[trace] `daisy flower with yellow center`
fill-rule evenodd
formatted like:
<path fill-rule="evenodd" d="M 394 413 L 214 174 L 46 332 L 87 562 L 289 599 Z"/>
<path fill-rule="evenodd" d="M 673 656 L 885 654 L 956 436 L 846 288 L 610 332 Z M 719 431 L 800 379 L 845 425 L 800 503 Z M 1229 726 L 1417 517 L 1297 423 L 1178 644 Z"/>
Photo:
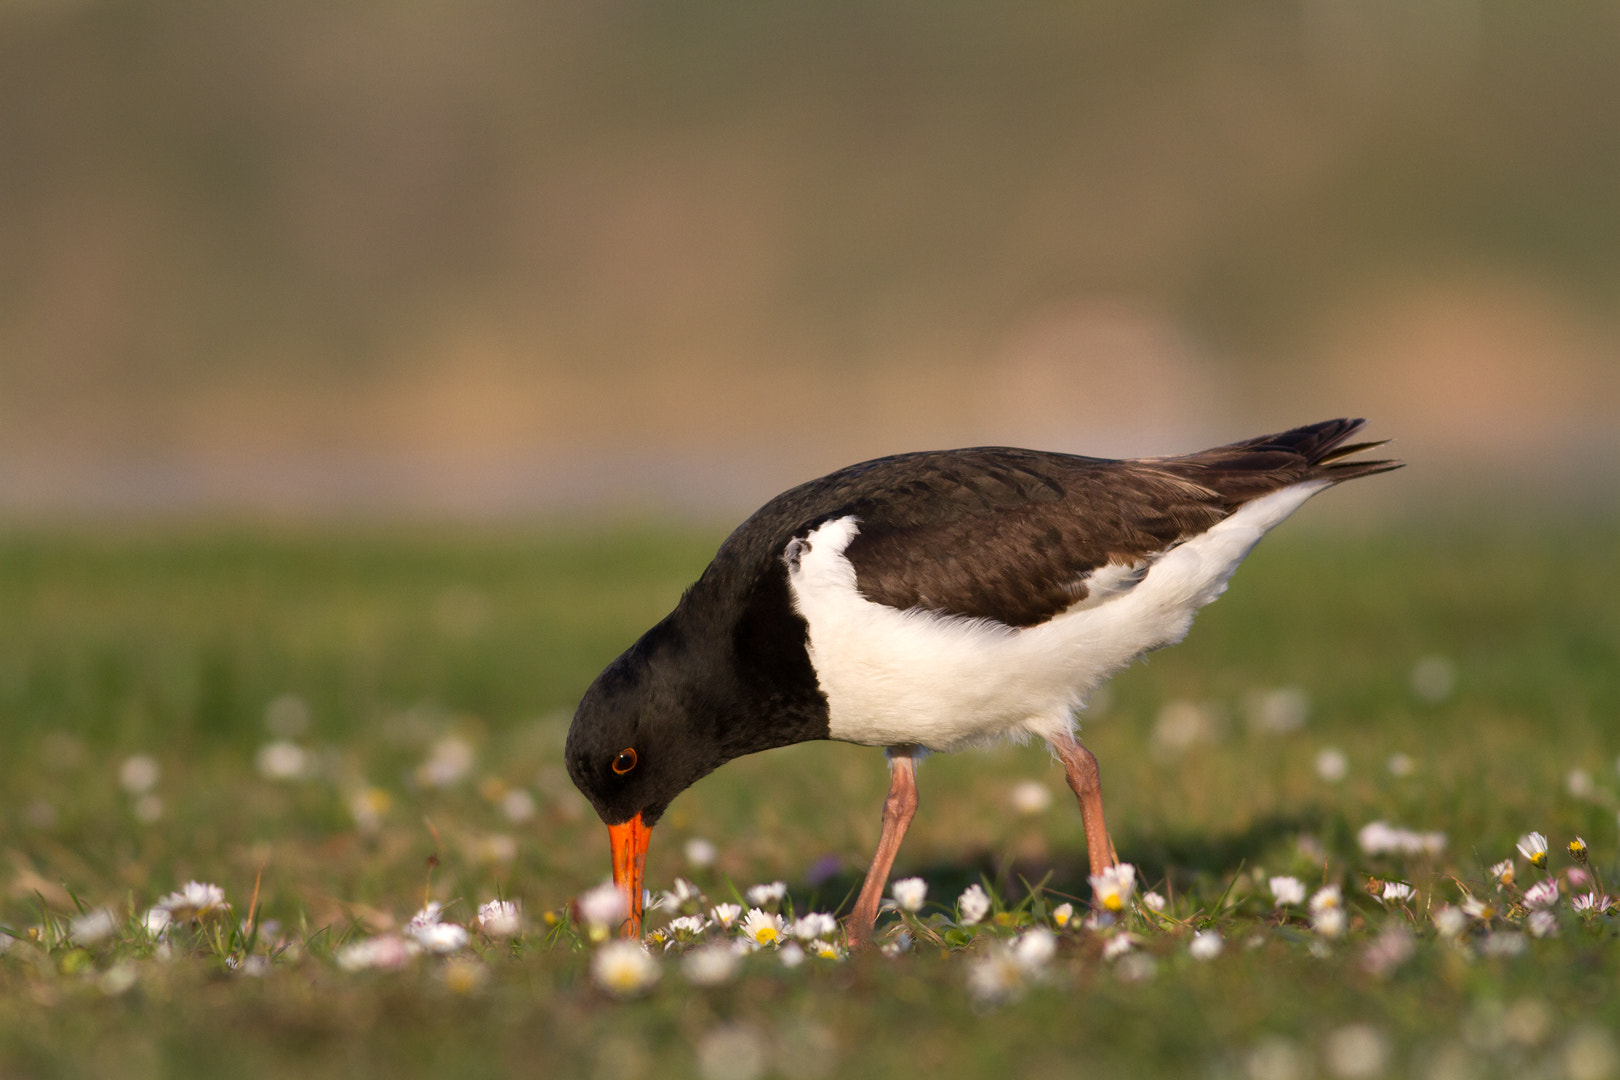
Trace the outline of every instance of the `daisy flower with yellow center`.
<path fill-rule="evenodd" d="M 1547 864 L 1547 838 L 1539 832 L 1533 832 L 1521 838 L 1517 843 L 1517 847 L 1521 854 L 1534 866 L 1539 869 L 1544 869 Z"/>
<path fill-rule="evenodd" d="M 784 931 L 783 920 L 779 915 L 766 912 L 759 908 L 752 908 L 743 919 L 740 925 L 741 936 L 751 945 L 757 947 L 774 946 L 778 943 Z"/>
<path fill-rule="evenodd" d="M 832 942 L 819 939 L 809 942 L 809 948 L 821 959 L 837 961 L 844 959 L 846 954 L 840 946 Z"/>
<path fill-rule="evenodd" d="M 1511 859 L 1505 859 L 1491 866 L 1489 870 L 1490 876 L 1500 887 L 1509 887 L 1515 884 L 1516 872 Z"/>
<path fill-rule="evenodd" d="M 1106 869 L 1101 873 L 1088 876 L 1096 904 L 1105 911 L 1116 914 L 1124 911 L 1130 902 L 1135 887 L 1135 870 L 1131 864 L 1121 863 Z"/>
<path fill-rule="evenodd" d="M 658 980 L 661 973 L 658 963 L 638 942 L 619 939 L 610 941 L 598 948 L 592 958 L 591 970 L 594 981 L 610 993 L 620 997 L 633 996 L 645 990 Z"/>
<path fill-rule="evenodd" d="M 166 909 L 174 922 L 203 921 L 217 915 L 222 915 L 229 910 L 230 905 L 226 903 L 223 890 L 215 885 L 198 882 L 193 880 L 186 883 L 178 890 L 160 900 L 158 906 Z"/>

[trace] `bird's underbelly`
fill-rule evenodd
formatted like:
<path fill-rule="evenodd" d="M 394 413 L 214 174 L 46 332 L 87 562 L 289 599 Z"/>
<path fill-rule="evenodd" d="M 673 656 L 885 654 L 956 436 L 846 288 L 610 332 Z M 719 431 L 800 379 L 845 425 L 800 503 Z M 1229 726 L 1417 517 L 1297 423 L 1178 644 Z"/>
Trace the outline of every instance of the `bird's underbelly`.
<path fill-rule="evenodd" d="M 1156 628 L 1141 627 L 1132 644 L 1102 639 L 1085 612 L 1062 615 L 1039 626 L 1014 630 L 990 621 L 891 609 L 855 597 L 873 611 L 846 610 L 810 618 L 809 653 L 829 710 L 829 737 L 869 745 L 916 745 L 941 752 L 1004 738 L 1053 737 L 1072 729 L 1074 712 L 1091 690 L 1140 652 L 1184 635 L 1186 620 L 1166 619 Z"/>
<path fill-rule="evenodd" d="M 1180 641 L 1198 608 L 1216 598 L 1257 539 L 1322 486 L 1300 484 L 1255 500 L 1207 531 L 1157 556 L 1137 585 L 1099 604 L 1081 603 L 1043 623 L 1017 630 L 994 621 L 895 608 L 868 600 L 857 590 L 855 570 L 842 553 L 859 529 L 855 518 L 840 518 L 820 526 L 787 559 L 793 601 L 808 626 L 808 653 L 828 705 L 830 738 L 869 745 L 916 745 L 940 752 L 1009 738 L 1050 738 L 1073 730 L 1075 708 L 1109 676 L 1147 651 Z"/>

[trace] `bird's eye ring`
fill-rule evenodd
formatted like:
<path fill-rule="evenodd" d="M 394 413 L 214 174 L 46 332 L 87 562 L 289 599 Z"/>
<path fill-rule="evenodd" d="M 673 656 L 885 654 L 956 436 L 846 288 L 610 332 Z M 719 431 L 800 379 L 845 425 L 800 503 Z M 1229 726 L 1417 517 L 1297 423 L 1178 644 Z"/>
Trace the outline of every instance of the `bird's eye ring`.
<path fill-rule="evenodd" d="M 622 775 L 632 770 L 637 765 L 637 754 L 634 748 L 626 748 L 619 753 L 614 760 L 611 767 L 616 774 Z"/>

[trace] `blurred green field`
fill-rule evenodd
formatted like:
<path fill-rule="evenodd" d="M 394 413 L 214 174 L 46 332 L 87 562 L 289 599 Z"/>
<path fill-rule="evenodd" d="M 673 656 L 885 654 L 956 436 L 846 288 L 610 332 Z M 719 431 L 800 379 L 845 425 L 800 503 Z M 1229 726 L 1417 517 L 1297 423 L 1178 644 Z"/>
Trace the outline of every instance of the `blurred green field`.
<path fill-rule="evenodd" d="M 722 533 L 640 526 L 600 531 L 233 528 L 13 531 L 0 538 L 0 923 L 17 937 L 0 955 L 0 1076 L 573 1075 L 601 1077 L 986 1075 L 1337 1075 L 1331 1040 L 1347 1024 L 1370 1024 L 1384 1039 L 1387 1075 L 1616 1075 L 1620 1058 L 1593 1033 L 1620 1022 L 1613 991 L 1620 963 L 1611 921 L 1561 913 L 1559 933 L 1512 957 L 1438 942 L 1426 913 L 1472 889 L 1525 831 L 1586 838 L 1607 881 L 1618 881 L 1616 754 L 1620 754 L 1620 526 L 1608 520 L 1505 521 L 1481 517 L 1341 533 L 1320 522 L 1292 522 L 1264 543 L 1184 643 L 1123 674 L 1082 732 L 1101 762 L 1114 842 L 1185 926 L 1142 936 L 1157 976 L 1120 979 L 1083 932 L 1066 934 L 1049 982 L 999 1010 L 977 1006 L 964 989 L 964 965 L 987 944 L 787 968 L 755 956 L 739 981 L 711 990 L 686 985 L 673 961 L 644 999 L 619 1003 L 589 983 L 587 950 L 570 928 L 540 921 L 607 874 L 607 836 L 559 768 L 570 707 L 598 669 L 671 605 L 711 554 Z M 786 880 L 798 911 L 845 904 L 876 839 L 886 772 L 875 750 L 821 743 L 736 761 L 679 798 L 654 834 L 647 876 L 656 888 L 687 874 L 718 901 L 755 882 Z M 922 876 L 943 903 L 980 878 L 1010 907 L 1046 880 L 1027 917 L 1087 891 L 1081 820 L 1044 749 L 1011 747 L 925 762 L 921 809 L 895 873 Z M 537 928 L 513 945 L 478 942 L 458 962 L 424 957 L 398 972 L 343 972 L 331 960 L 341 944 L 400 925 L 430 898 L 461 923 L 494 896 L 521 899 Z M 289 948 L 256 977 L 236 969 L 244 941 L 176 933 L 167 959 L 133 922 L 164 894 L 193 878 L 222 885 L 238 914 L 276 921 Z M 1330 944 L 1271 916 L 1265 873 L 1342 881 L 1351 897 L 1352 931 Z M 1357 890 L 1370 874 L 1412 881 L 1417 954 L 1384 976 L 1368 970 L 1364 949 L 1392 915 Z M 1357 850 L 1356 830 L 1378 819 L 1449 836 L 1443 856 L 1404 863 Z M 1265 732 L 1252 721 L 1257 692 L 1303 690 L 1310 716 L 1297 731 Z M 128 924 L 82 947 L 62 937 L 78 906 L 109 905 Z M 297 779 L 264 775 L 260 751 L 278 741 L 303 751 Z M 1191 927 L 1219 928 L 1225 952 L 1200 964 L 1184 948 Z M 1009 796 L 1029 778 L 1052 791 L 1050 809 L 1019 814 Z M 713 1048 L 733 1035 L 763 1054 L 751 1072 Z M 701 836 L 719 848 L 714 867 L 690 869 L 683 844 Z M 1317 755 L 1331 747 L 1349 764 L 1340 782 L 1319 776 Z M 158 766 L 152 780 L 125 768 L 138 755 Z M 1414 691 L 1414 667 L 1427 658 L 1432 686 Z"/>

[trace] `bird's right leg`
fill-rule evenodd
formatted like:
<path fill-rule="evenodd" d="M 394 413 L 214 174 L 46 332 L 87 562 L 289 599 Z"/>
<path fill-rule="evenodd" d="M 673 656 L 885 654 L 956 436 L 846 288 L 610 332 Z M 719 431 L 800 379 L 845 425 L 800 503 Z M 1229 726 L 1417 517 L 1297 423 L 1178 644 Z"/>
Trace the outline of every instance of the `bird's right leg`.
<path fill-rule="evenodd" d="M 1069 785 L 1077 797 L 1086 835 L 1091 874 L 1098 874 L 1118 862 L 1105 822 L 1100 787 L 1100 772 L 1094 755 L 1075 740 L 1071 734 L 1049 740 L 1050 746 L 1064 764 Z"/>
<path fill-rule="evenodd" d="M 916 758 L 910 748 L 894 748 L 889 753 L 891 784 L 884 806 L 880 840 L 854 909 L 846 925 L 851 946 L 858 948 L 871 942 L 881 898 L 896 854 L 918 806 L 918 795 L 915 778 Z"/>

